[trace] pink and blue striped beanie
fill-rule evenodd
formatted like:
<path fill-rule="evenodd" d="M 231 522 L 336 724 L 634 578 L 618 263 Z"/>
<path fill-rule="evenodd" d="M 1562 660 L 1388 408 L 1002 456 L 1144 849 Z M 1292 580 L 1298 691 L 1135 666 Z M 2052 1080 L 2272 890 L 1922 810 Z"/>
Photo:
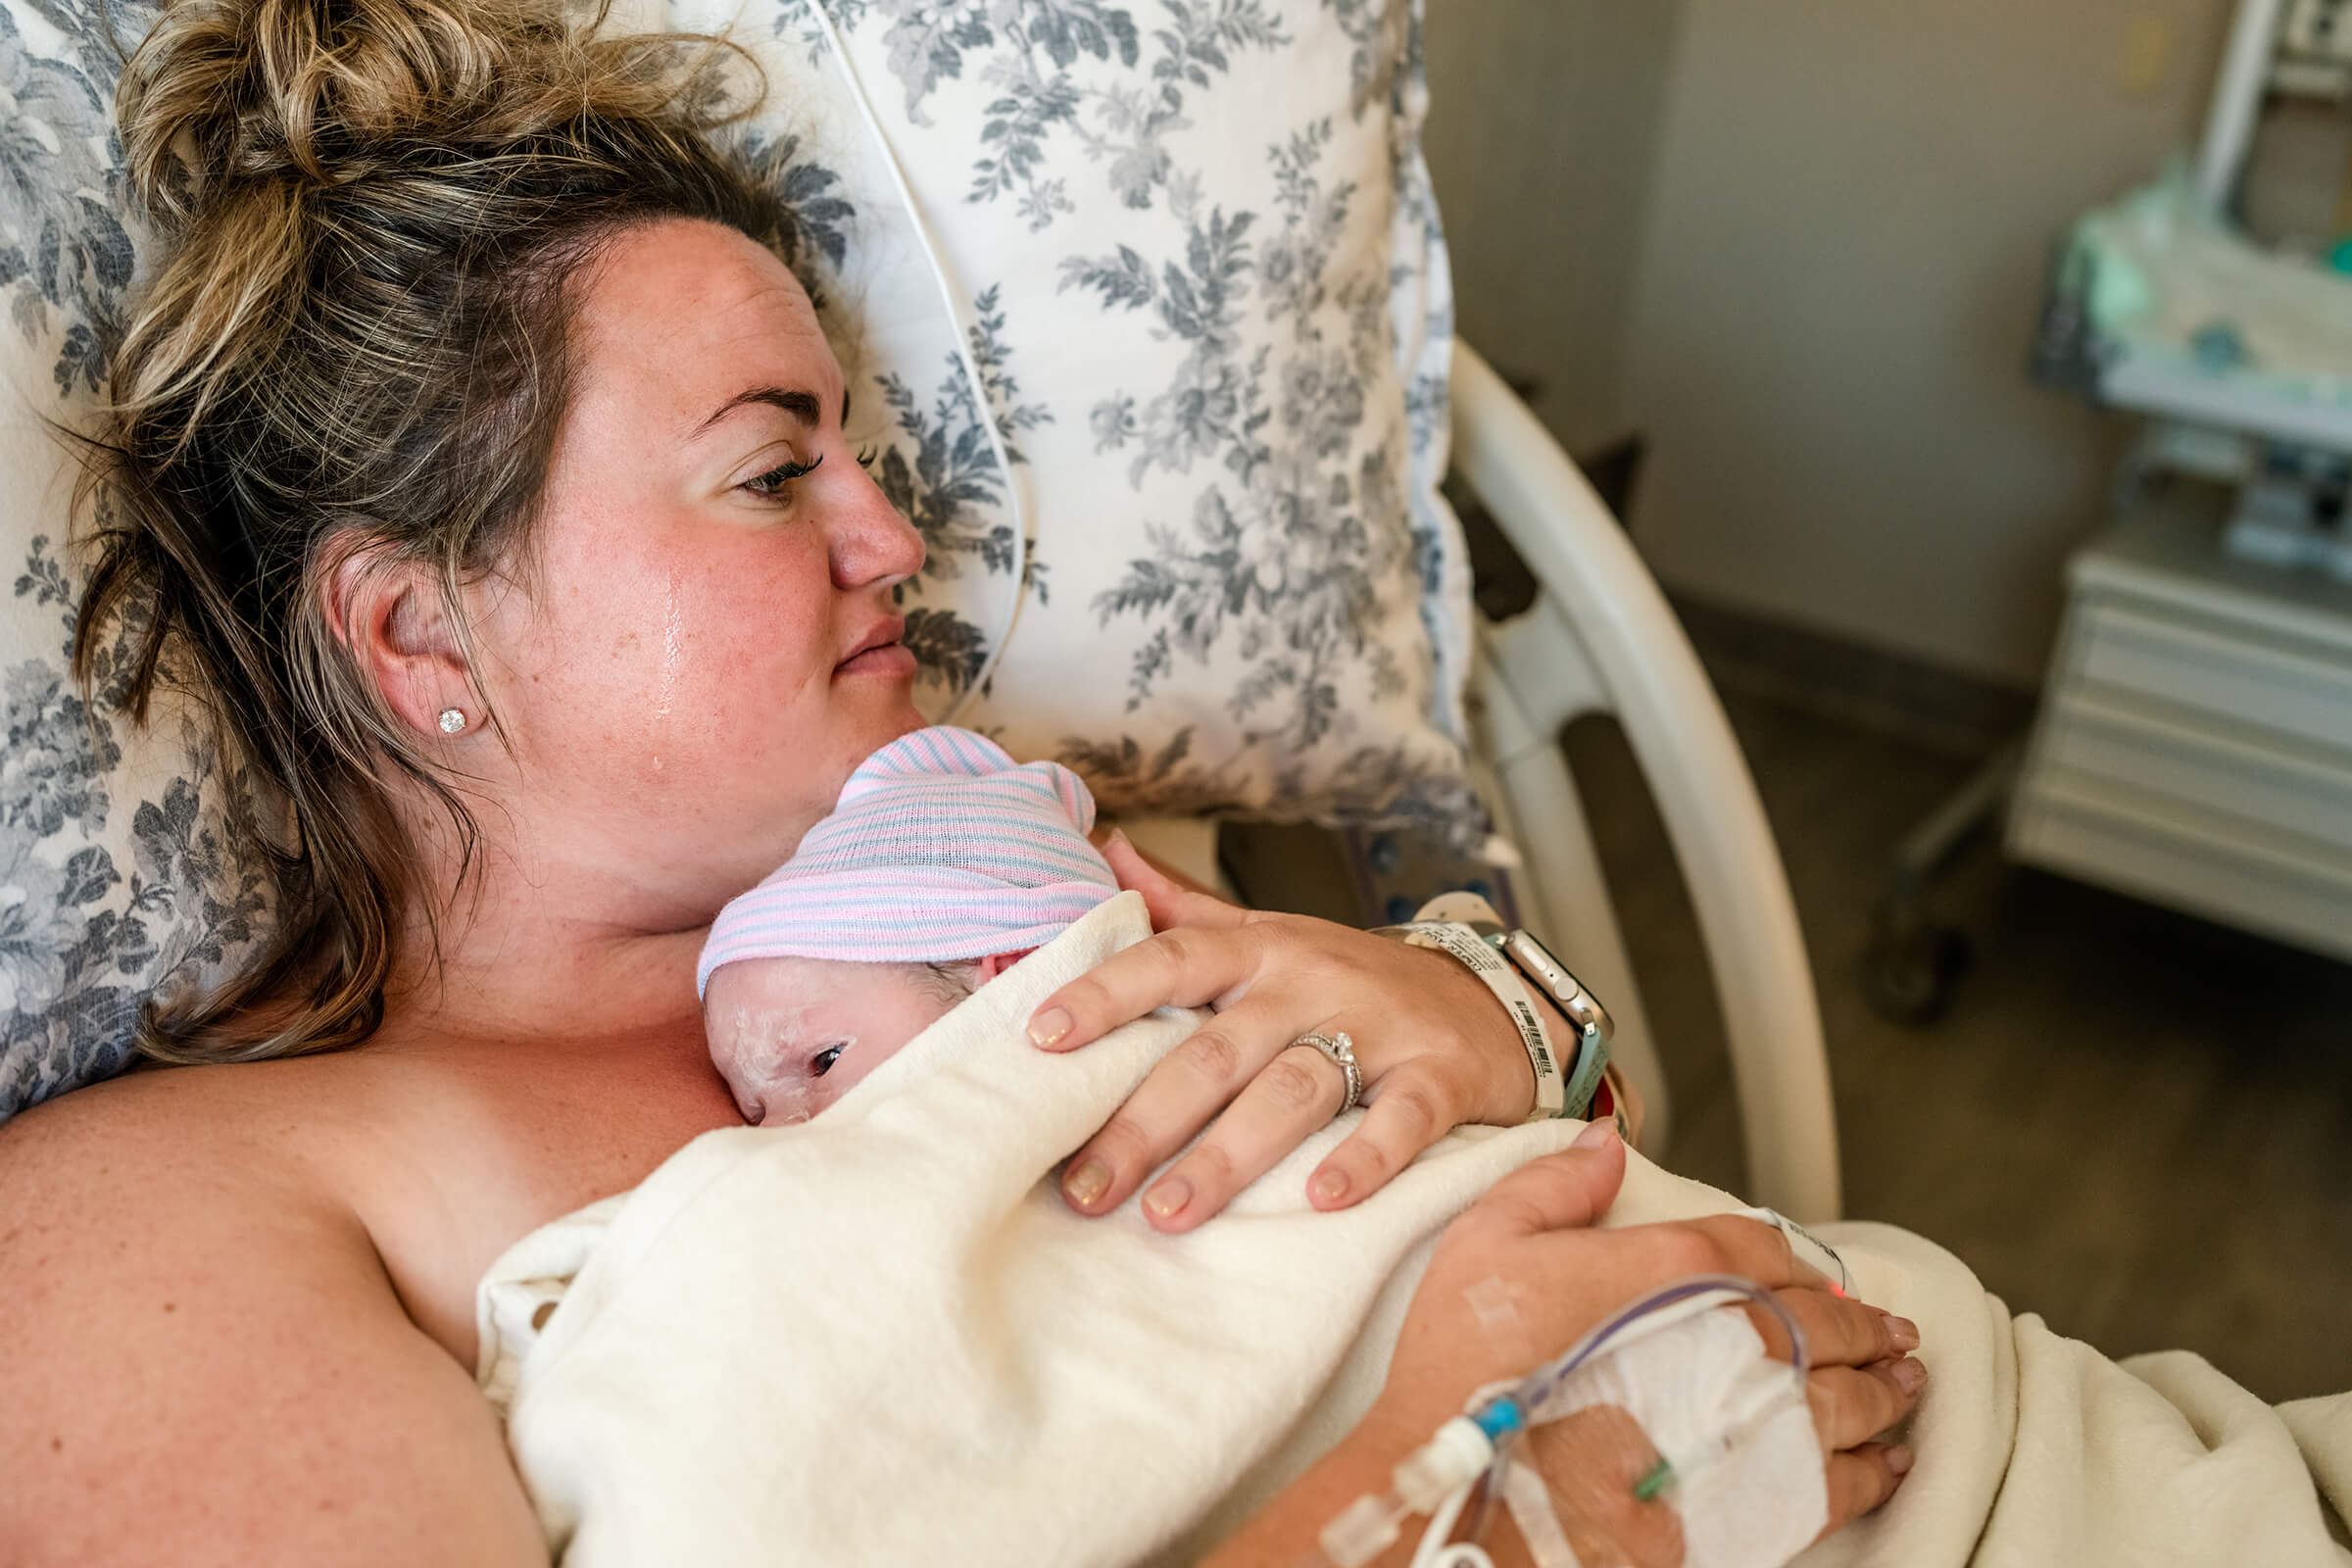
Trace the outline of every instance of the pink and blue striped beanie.
<path fill-rule="evenodd" d="M 1034 949 L 1120 890 L 1107 864 L 1085 837 L 1096 817 L 1093 797 L 1075 773 L 1053 761 L 1019 764 L 985 737 L 949 725 L 915 731 L 876 751 L 850 776 L 832 813 L 810 828 L 791 860 L 755 888 L 727 904 L 714 921 L 698 962 L 698 996 L 718 966 L 753 957 L 799 956 L 867 962 L 945 962 Z"/>

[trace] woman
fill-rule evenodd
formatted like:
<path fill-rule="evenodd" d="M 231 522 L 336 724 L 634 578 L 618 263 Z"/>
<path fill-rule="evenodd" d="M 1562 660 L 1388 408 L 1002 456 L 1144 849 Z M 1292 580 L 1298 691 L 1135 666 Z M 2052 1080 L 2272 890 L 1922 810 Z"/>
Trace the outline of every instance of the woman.
<path fill-rule="evenodd" d="M 843 443 L 844 381 L 787 254 L 791 220 L 709 148 L 718 60 L 693 41 L 599 41 L 522 0 L 188 0 L 171 10 L 126 71 L 118 107 L 133 182 L 176 242 L 116 358 L 101 564 L 80 625 L 143 614 L 142 701 L 166 655 L 289 800 L 277 946 L 220 991 L 148 1019 L 142 1048 L 182 1070 L 131 1075 L 21 1117 L 0 1136 L 0 1535 L 11 1560 L 536 1562 L 544 1548 L 471 1377 L 475 1280 L 522 1233 L 636 1181 L 696 1134 L 739 1119 L 703 1052 L 690 972 L 714 909 L 782 859 L 867 752 L 917 723 L 893 594 L 923 552 Z M 1451 1124 L 1522 1118 L 1531 1077 L 1500 1008 L 1452 961 L 1310 920 L 1241 916 L 1190 901 L 1127 859 L 1174 929 L 1042 1008 L 1034 1032 L 1065 1048 L 1166 1000 L 1227 1005 L 1069 1164 L 1072 1202 L 1101 1213 L 1205 1124 L 1210 1132 L 1159 1184 L 1161 1224 L 1198 1224 L 1332 1112 L 1340 1090 L 1284 1050 L 1318 1025 L 1354 1032 L 1375 1097 L 1363 1127 L 1313 1179 L 1325 1206 L 1356 1200 Z M 1464 1283 L 1494 1277 L 1529 1286 L 1546 1349 L 1665 1278 L 1722 1267 L 1779 1284 L 1812 1334 L 1836 1523 L 1884 1499 L 1905 1459 L 1865 1440 L 1907 1410 L 1893 1326 L 1794 1278 L 1776 1233 L 1741 1221 L 1586 1234 L 1624 1156 L 1607 1147 L 1532 1166 L 1456 1226 L 1423 1292 L 1382 1406 L 1235 1549 L 1288 1550 L 1495 1368 L 1446 1346 Z"/>

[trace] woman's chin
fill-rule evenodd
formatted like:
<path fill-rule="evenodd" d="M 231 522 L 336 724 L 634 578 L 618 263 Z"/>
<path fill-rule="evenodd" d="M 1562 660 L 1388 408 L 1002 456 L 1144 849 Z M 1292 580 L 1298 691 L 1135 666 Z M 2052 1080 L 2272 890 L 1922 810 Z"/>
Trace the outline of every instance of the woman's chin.
<path fill-rule="evenodd" d="M 908 678 L 884 685 L 878 682 L 865 682 L 858 709 L 873 715 L 867 754 L 929 724 L 931 720 L 917 708 L 912 699 L 912 679 Z"/>

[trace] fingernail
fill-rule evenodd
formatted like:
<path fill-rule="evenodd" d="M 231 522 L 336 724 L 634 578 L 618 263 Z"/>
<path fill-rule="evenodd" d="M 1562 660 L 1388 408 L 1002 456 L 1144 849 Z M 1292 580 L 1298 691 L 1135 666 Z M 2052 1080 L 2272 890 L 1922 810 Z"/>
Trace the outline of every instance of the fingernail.
<path fill-rule="evenodd" d="M 1051 1047 L 1069 1033 L 1074 1021 L 1068 1011 L 1060 1006 L 1052 1006 L 1042 1010 L 1033 1017 L 1028 1026 L 1028 1034 L 1034 1045 L 1043 1048 Z"/>
<path fill-rule="evenodd" d="M 1348 1186 L 1348 1177 L 1344 1171 L 1327 1168 L 1316 1175 L 1311 1183 L 1310 1196 L 1314 1201 L 1327 1204 L 1338 1201 L 1346 1195 Z"/>
<path fill-rule="evenodd" d="M 1603 1148 L 1616 1139 L 1617 1133 L 1614 1124 L 1607 1120 L 1594 1120 L 1587 1125 L 1574 1139 L 1572 1148 L 1594 1150 Z"/>
<path fill-rule="evenodd" d="M 1898 1351 L 1909 1351 L 1917 1348 L 1921 1342 L 1919 1330 L 1915 1323 L 1907 1319 L 1889 1315 L 1886 1320 L 1891 1346 Z"/>
<path fill-rule="evenodd" d="M 1906 1394 L 1916 1394 L 1928 1380 L 1930 1374 L 1924 1363 L 1914 1358 L 1906 1358 L 1895 1361 L 1891 1369 L 1891 1377 Z"/>
<path fill-rule="evenodd" d="M 1192 1196 L 1192 1188 L 1186 1179 L 1172 1176 L 1149 1190 L 1144 1200 L 1145 1206 L 1157 1218 L 1166 1219 L 1172 1217 L 1184 1207 Z"/>
<path fill-rule="evenodd" d="M 1905 1446 L 1895 1446 L 1886 1450 L 1886 1460 L 1888 1470 L 1898 1477 L 1905 1474 L 1912 1468 L 1914 1461 L 1913 1451 Z"/>
<path fill-rule="evenodd" d="M 1090 1158 L 1064 1175 L 1064 1189 L 1069 1198 L 1081 1206 L 1091 1206 L 1102 1197 L 1110 1182 L 1110 1174 L 1105 1163 L 1096 1158 Z"/>

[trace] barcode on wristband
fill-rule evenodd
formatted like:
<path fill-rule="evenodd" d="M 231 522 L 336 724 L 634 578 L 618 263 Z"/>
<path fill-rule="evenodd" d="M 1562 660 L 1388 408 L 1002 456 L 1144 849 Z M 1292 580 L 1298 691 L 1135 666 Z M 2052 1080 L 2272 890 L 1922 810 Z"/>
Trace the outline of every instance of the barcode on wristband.
<path fill-rule="evenodd" d="M 1514 966 L 1468 926 L 1446 922 L 1417 922 L 1393 928 L 1408 944 L 1446 953 L 1478 975 L 1505 1007 L 1519 1033 L 1536 1079 L 1536 1118 L 1555 1117 L 1562 1114 L 1567 1102 L 1567 1084 L 1541 1016 Z"/>

